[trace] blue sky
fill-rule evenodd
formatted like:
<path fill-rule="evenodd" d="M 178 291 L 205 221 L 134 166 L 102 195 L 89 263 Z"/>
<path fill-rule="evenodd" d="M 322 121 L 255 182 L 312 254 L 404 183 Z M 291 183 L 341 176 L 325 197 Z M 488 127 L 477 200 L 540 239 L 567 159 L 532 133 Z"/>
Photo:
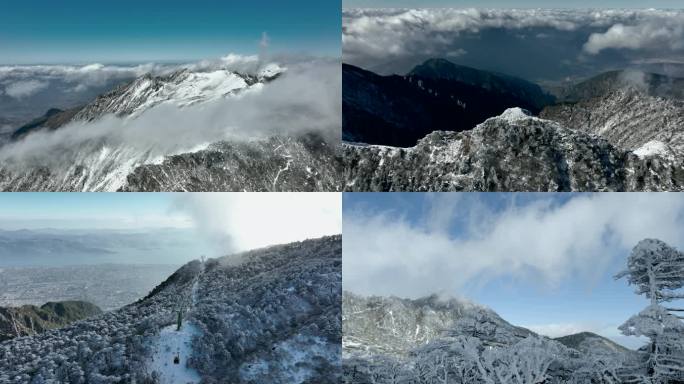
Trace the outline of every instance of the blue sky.
<path fill-rule="evenodd" d="M 3 2 L 0 14 L 0 64 L 68 63 L 99 62 L 182 61 L 222 56 L 230 52 L 243 54 L 258 53 L 263 32 L 270 37 L 269 52 L 288 52 L 340 56 L 341 11 L 339 1 L 300 0 L 287 2 L 275 0 L 254 2 L 250 1 L 199 0 L 191 1 L 169 0 L 119 0 L 115 2 L 75 0 L 56 1 L 46 0 L 8 0 Z"/>
<path fill-rule="evenodd" d="M 587 0 L 519 0 L 515 1 L 505 0 L 344 0 L 342 5 L 346 8 L 363 7 L 375 8 L 396 7 L 414 7 L 418 8 L 435 7 L 467 7 L 490 8 L 606 8 L 680 8 L 684 7 L 681 1 L 675 0 L 654 0 L 648 1 L 626 0 L 603 0 L 597 5 L 597 1 Z"/>
<path fill-rule="evenodd" d="M 418 297 L 433 293 L 462 297 L 490 307 L 508 321 L 554 337 L 584 331 L 599 333 L 629 347 L 638 347 L 642 341 L 620 335 L 616 327 L 649 304 L 645 298 L 636 295 L 624 280 L 614 281 L 613 276 L 625 267 L 630 250 L 639 240 L 649 237 L 659 238 L 682 250 L 684 243 L 684 196 L 658 194 L 501 194 L 495 193 L 423 194 L 419 193 L 365 194 L 344 194 L 343 258 L 344 288 L 358 293 Z"/>

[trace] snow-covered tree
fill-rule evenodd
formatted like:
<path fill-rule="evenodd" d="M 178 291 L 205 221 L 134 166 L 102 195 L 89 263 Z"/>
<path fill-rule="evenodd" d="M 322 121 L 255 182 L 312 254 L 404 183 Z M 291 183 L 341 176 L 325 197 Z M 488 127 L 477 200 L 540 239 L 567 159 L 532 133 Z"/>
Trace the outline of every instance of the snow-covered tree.
<path fill-rule="evenodd" d="M 628 269 L 616 275 L 616 279 L 627 277 L 629 284 L 636 285 L 636 294 L 643 294 L 651 300 L 651 304 L 638 314 L 627 320 L 619 329 L 627 336 L 645 336 L 652 340 L 645 363 L 646 371 L 642 379 L 660 383 L 681 382 L 684 378 L 684 324 L 677 315 L 670 313 L 679 309 L 662 307 L 661 303 L 684 298 L 684 294 L 679 291 L 684 285 L 684 254 L 663 242 L 655 239 L 646 239 L 639 242 L 633 249 L 628 261 Z"/>
<path fill-rule="evenodd" d="M 629 284 L 636 285 L 636 294 L 644 294 L 651 300 L 651 304 L 655 304 L 676 299 L 684 299 L 684 293 L 676 292 L 684 286 L 684 254 L 676 249 L 657 239 L 646 239 L 641 241 L 634 247 L 628 261 L 628 268 L 616 275 L 616 279 L 627 277 Z"/>

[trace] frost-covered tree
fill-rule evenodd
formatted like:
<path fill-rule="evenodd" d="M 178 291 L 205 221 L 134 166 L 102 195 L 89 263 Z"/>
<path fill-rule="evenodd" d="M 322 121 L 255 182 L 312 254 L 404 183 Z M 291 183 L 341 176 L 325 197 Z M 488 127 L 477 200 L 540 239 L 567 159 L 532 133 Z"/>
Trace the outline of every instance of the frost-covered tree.
<path fill-rule="evenodd" d="M 647 298 L 651 299 L 651 305 L 676 299 L 684 299 L 684 293 L 676 292 L 684 286 L 684 254 L 663 242 L 655 239 L 646 239 L 639 242 L 633 249 L 628 261 L 628 268 L 616 275 L 616 279 L 627 277 L 629 284 L 636 285 L 636 294 L 645 294 Z"/>
<path fill-rule="evenodd" d="M 651 341 L 646 362 L 646 371 L 643 377 L 634 376 L 634 380 L 648 380 L 657 383 L 674 383 L 684 381 L 684 324 L 677 315 L 670 313 L 679 309 L 674 308 L 664 308 L 661 303 L 684 298 L 680 290 L 684 285 L 684 254 L 663 242 L 655 239 L 646 239 L 639 242 L 632 251 L 628 260 L 628 268 L 616 275 L 616 279 L 627 277 L 629 284 L 636 285 L 636 294 L 643 294 L 651 300 L 651 304 L 638 314 L 627 320 L 619 329 L 627 336 L 647 336 Z"/>

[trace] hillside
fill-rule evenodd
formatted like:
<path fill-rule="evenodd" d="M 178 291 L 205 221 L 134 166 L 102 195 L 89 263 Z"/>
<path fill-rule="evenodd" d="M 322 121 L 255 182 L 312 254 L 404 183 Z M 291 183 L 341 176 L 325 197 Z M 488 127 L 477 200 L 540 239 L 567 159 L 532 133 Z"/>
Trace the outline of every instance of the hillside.
<path fill-rule="evenodd" d="M 0 146 L 0 191 L 183 191 L 332 191 L 341 190 L 337 146 L 339 137 L 329 125 L 340 123 L 318 117 L 322 114 L 333 115 L 339 111 L 321 111 L 310 102 L 284 97 L 280 88 L 304 86 L 297 80 L 284 80 L 287 69 L 271 62 L 254 71 L 243 73 L 220 67 L 206 68 L 186 67 L 164 75 L 146 74 L 99 95 L 82 106 L 67 110 L 53 109 L 14 131 L 9 142 Z M 256 105 L 245 108 L 244 116 L 219 117 L 225 103 L 241 103 L 245 98 L 265 100 L 274 107 Z M 318 64 L 307 67 L 303 65 L 294 77 L 320 70 Z M 330 72 L 331 63 L 319 65 Z M 167 111 L 183 117 L 169 118 Z"/>
<path fill-rule="evenodd" d="M 351 65 L 343 64 L 343 141 L 405 147 L 415 145 L 418 140 L 434 131 L 467 131 L 490 117 L 497 116 L 509 108 L 520 107 L 538 113 L 544 106 L 553 103 L 553 98 L 543 92 L 539 86 L 521 79 L 456 65 L 443 59 L 434 59 L 426 61 L 404 76 L 381 76 Z"/>
<path fill-rule="evenodd" d="M 63 328 L 0 343 L 0 382 L 17 383 L 49 381 L 60 383 L 167 382 L 169 377 L 186 377 L 199 378 L 206 383 L 228 382 L 233 383 L 337 383 L 341 374 L 340 360 L 341 352 L 341 235 L 270 247 L 202 262 L 192 261 L 179 269 L 143 299 L 119 309 L 77 322 Z M 180 331 L 175 331 L 179 312 L 184 320 Z M 179 351 L 179 365 L 171 362 Z"/>
<path fill-rule="evenodd" d="M 32 335 L 43 332 L 50 329 L 62 327 L 76 321 L 100 314 L 102 310 L 92 303 L 81 301 L 63 301 L 61 302 L 49 302 L 39 307 L 31 305 L 26 305 L 19 307 L 0 307 L 0 341 L 8 340 L 16 337 Z"/>
<path fill-rule="evenodd" d="M 577 348 L 566 345 L 562 342 L 537 335 L 527 329 L 511 325 L 490 309 L 458 299 L 440 299 L 435 295 L 412 300 L 393 297 L 366 297 L 346 292 L 343 296 L 343 382 L 348 384 L 365 383 L 387 384 L 406 383 L 487 383 L 491 384 L 534 383 L 558 384 L 565 383 L 616 383 L 621 381 L 621 364 L 638 358 L 635 354 L 598 336 L 586 334 L 570 336 L 562 339 L 567 344 L 577 343 Z M 616 346 L 615 350 L 610 348 L 582 350 L 591 341 L 600 339 Z"/>
<path fill-rule="evenodd" d="M 515 108 L 487 120 L 470 131 L 460 132 L 433 132 L 412 147 L 404 148 L 370 145 L 343 144 L 346 191 L 604 191 L 678 191 L 684 189 L 684 168 L 679 157 L 663 156 L 659 153 L 642 153 L 625 150 L 600 137 L 565 128 L 556 122 L 531 116 L 528 112 Z"/>
<path fill-rule="evenodd" d="M 629 353 L 628 349 L 606 338 L 590 332 L 580 332 L 582 333 L 573 334 L 553 339 L 570 348 L 572 348 L 584 353 L 589 353 L 596 352 L 601 350 L 614 353 Z"/>

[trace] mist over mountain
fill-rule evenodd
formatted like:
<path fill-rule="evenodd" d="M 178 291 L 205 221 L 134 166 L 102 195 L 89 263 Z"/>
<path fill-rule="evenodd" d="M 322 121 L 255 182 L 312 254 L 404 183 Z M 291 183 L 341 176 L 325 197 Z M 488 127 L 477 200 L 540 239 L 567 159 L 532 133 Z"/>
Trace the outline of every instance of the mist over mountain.
<path fill-rule="evenodd" d="M 442 8 L 343 9 L 343 61 L 383 75 L 397 74 L 403 75 L 427 59 L 439 57 L 454 61 L 466 66 L 504 73 L 538 82 L 558 85 L 585 79 L 606 71 L 628 68 L 676 77 L 684 77 L 684 69 L 681 22 L 684 16 L 680 9 L 517 9 Z"/>
<path fill-rule="evenodd" d="M 0 171 L 0 188 L 6 190 L 40 190 L 89 191 L 142 190 L 160 188 L 167 190 L 280 190 L 292 188 L 299 190 L 340 190 L 338 182 L 331 185 L 330 180 L 339 180 L 339 163 L 335 149 L 339 139 L 340 99 L 340 82 L 339 65 L 335 60 L 311 58 L 290 58 L 284 63 L 265 62 L 256 56 L 229 55 L 217 61 L 207 61 L 175 67 L 142 67 L 135 70 L 147 70 L 143 74 L 85 103 L 64 109 L 54 105 L 36 114 L 35 119 L 16 129 L 0 151 L 4 166 Z M 207 149 L 211 151 L 206 160 L 188 162 L 170 172 L 147 167 L 164 164 L 172 156 L 191 156 Z M 261 168 L 257 179 L 234 180 L 255 168 Z M 145 175 L 128 179 L 139 167 Z M 276 141 L 293 143 L 282 146 L 268 144 Z M 153 184 L 146 178 L 154 178 L 158 183 Z"/>
<path fill-rule="evenodd" d="M 0 230 L 0 267 L 55 266 L 74 265 L 78 264 L 129 263 L 147 264 L 154 263 L 181 263 L 186 261 L 189 255 L 198 255 L 206 252 L 209 248 L 202 239 L 197 239 L 196 233 L 190 229 L 126 230 L 64 230 L 44 229 L 42 230 Z"/>
<path fill-rule="evenodd" d="M 396 8 L 392 9 L 344 9 L 343 14 L 343 61 L 349 65 L 343 68 L 343 147 L 345 190 L 356 191 L 676 191 L 682 190 L 682 146 L 681 141 L 684 53 L 681 10 L 655 9 L 522 9 Z"/>

